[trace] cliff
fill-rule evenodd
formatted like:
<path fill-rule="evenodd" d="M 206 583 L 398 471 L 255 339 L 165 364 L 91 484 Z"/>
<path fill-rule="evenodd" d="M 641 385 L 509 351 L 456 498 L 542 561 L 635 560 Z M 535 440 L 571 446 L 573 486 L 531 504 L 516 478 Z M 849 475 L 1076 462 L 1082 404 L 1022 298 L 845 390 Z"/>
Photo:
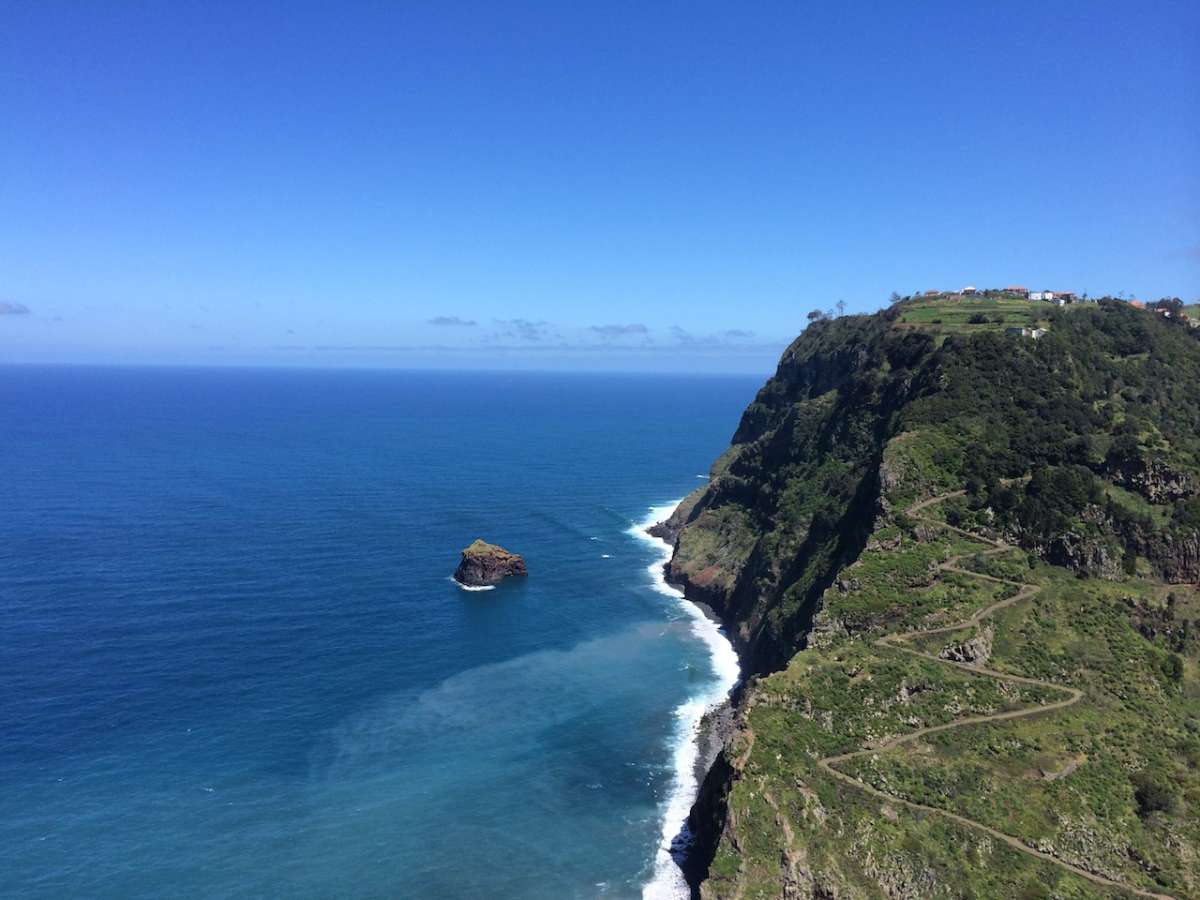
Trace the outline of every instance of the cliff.
<path fill-rule="evenodd" d="M 706 778 L 689 823 L 698 843 L 687 873 L 704 897 L 1024 896 L 1031 884 L 1055 884 L 1061 896 L 1099 896 L 1127 889 L 1193 896 L 1200 887 L 1200 862 L 1180 847 L 1200 846 L 1200 828 L 1187 809 L 1200 799 L 1200 708 L 1196 661 L 1200 614 L 1200 342 L 1186 327 L 1118 303 L 1046 312 L 1049 333 L 1035 342 L 990 324 L 954 330 L 912 326 L 910 303 L 877 314 L 814 322 L 790 347 L 743 417 L 709 484 L 691 496 L 657 532 L 676 543 L 667 576 L 723 618 L 750 678 L 734 712 L 738 727 Z M 1105 731 L 1086 725 L 1097 714 L 1122 725 Z M 1146 792 L 1169 800 L 1145 807 Z M 938 739 L 907 738 L 929 729 Z M 881 752 L 859 758 L 864 744 Z M 1054 775 L 1028 782 L 1034 770 Z"/>

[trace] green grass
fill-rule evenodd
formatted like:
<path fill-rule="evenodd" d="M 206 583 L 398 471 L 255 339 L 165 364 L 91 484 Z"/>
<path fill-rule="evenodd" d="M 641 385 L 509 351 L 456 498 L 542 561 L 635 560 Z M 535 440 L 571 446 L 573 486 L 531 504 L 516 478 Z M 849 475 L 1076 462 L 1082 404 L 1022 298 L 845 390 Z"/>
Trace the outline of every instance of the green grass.
<path fill-rule="evenodd" d="M 826 592 L 822 602 L 826 616 L 851 634 L 886 628 L 890 629 L 934 627 L 955 621 L 992 602 L 1010 589 L 1005 586 L 957 573 L 939 571 L 937 566 L 953 557 L 985 549 L 983 545 L 944 531 L 936 540 L 926 542 L 900 536 L 899 547 L 890 542 L 878 549 L 865 551 L 858 561 L 844 570 L 838 584 Z"/>
<path fill-rule="evenodd" d="M 703 588 L 721 587 L 728 588 L 753 548 L 756 538 L 753 526 L 747 513 L 739 507 L 730 505 L 716 510 L 705 510 L 697 520 L 697 527 L 689 528 L 680 535 L 673 563 L 678 572 L 685 573 L 692 583 Z"/>
<path fill-rule="evenodd" d="M 1148 517 L 1158 526 L 1164 526 L 1170 522 L 1172 515 L 1172 507 L 1152 504 L 1141 495 L 1125 489 L 1119 486 L 1106 482 L 1104 486 L 1106 495 L 1115 503 L 1134 513 Z"/>
<path fill-rule="evenodd" d="M 961 486 L 961 478 L 956 470 L 957 461 L 966 450 L 966 443 L 955 435 L 933 428 L 902 433 L 891 440 L 885 450 L 884 458 L 890 482 L 886 500 L 895 508 L 903 510 L 920 498 L 946 493 Z"/>

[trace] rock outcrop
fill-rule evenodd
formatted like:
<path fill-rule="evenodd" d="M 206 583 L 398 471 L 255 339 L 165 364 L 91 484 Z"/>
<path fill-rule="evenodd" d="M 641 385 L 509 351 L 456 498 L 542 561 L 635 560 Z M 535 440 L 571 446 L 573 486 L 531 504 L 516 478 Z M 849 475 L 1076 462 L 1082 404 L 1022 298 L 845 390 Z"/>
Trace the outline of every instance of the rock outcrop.
<path fill-rule="evenodd" d="M 705 488 L 698 488 L 680 502 L 667 519 L 652 525 L 646 529 L 647 533 L 672 545 L 677 541 L 679 533 L 691 516 L 696 505 L 705 494 Z"/>
<path fill-rule="evenodd" d="M 994 634 L 994 626 L 988 625 L 980 630 L 978 634 L 967 640 L 946 647 L 938 653 L 939 658 L 964 664 L 982 666 L 986 665 L 992 654 Z"/>
<path fill-rule="evenodd" d="M 1175 584 L 1187 583 L 1200 584 L 1200 531 L 1182 532 L 1163 536 L 1157 541 L 1151 551 L 1151 556 L 1167 582 Z"/>
<path fill-rule="evenodd" d="M 454 574 L 454 579 L 464 585 L 474 587 L 495 585 L 507 576 L 527 576 L 527 569 L 524 559 L 520 556 L 496 545 L 490 544 L 477 538 L 472 544 L 462 551 L 462 557 Z"/>
<path fill-rule="evenodd" d="M 1200 494 L 1200 479 L 1188 472 L 1181 472 L 1158 459 L 1139 456 L 1130 458 L 1108 459 L 1109 474 L 1114 482 L 1145 497 L 1152 503 L 1170 503 Z"/>
<path fill-rule="evenodd" d="M 1120 577 L 1122 560 L 1120 548 L 1112 538 L 1088 537 L 1075 531 L 1067 531 L 1053 539 L 1041 554 L 1051 563 L 1088 577 L 1111 579 Z"/>

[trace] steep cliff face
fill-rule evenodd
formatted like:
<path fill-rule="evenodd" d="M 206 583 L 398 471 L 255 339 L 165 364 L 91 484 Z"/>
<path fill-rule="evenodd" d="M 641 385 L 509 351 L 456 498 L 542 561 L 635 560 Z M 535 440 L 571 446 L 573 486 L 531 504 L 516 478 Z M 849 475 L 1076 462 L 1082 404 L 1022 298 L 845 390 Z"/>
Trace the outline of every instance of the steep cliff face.
<path fill-rule="evenodd" d="M 1200 343 L 1184 330 L 1118 303 L 1050 315 L 1050 334 L 1036 342 L 989 328 L 951 335 L 902 326 L 902 309 L 815 323 L 785 351 L 777 371 L 744 413 L 729 450 L 714 464 L 709 485 L 693 494 L 658 531 L 677 543 L 667 576 L 722 617 L 742 656 L 748 682 L 736 710 L 737 729 L 705 780 L 689 823 L 697 842 L 688 874 L 703 896 L 873 897 L 1022 896 L 1031 884 L 1058 883 L 1063 896 L 1088 896 L 1093 870 L 1121 884 L 1200 887 L 1200 864 L 1170 851 L 1171 842 L 1194 840 L 1177 815 L 1150 828 L 1134 802 L 1120 826 L 1097 820 L 1105 800 L 1079 778 L 1123 779 L 1159 759 L 1160 746 L 1190 746 L 1186 721 L 1200 721 L 1200 693 L 1178 687 L 1195 680 L 1195 659 L 1200 605 L 1200 542 Z M 820 757 L 973 713 L 982 717 L 1026 702 L 1049 703 L 1058 683 L 1078 685 L 1120 711 L 1137 747 L 1094 737 L 1086 754 L 1050 725 L 1026 725 L 1011 747 L 1061 747 L 1062 786 L 1035 789 L 991 777 L 986 752 L 956 789 L 961 795 L 1033 792 L 1060 824 L 1038 840 L 1070 864 L 1066 870 L 1020 849 L 1035 840 L 1017 833 L 1015 849 L 1000 852 L 986 828 L 1006 835 L 1030 826 L 969 805 L 940 796 L 929 756 L 874 762 L 895 768 L 854 775 L 898 794 L 893 803 L 846 786 L 847 776 L 821 768 Z M 1016 604 L 1010 619 L 969 623 L 903 664 L 876 641 L 907 629 L 940 629 L 989 602 Z M 984 687 L 952 667 L 998 666 L 1022 673 L 1053 660 L 1045 693 L 999 680 Z M 1186 586 L 1172 594 L 1173 644 L 1149 627 L 1168 582 Z M 983 828 L 912 815 L 913 798 L 953 811 Z M 1033 595 L 1049 597 L 1035 627 L 1023 622 Z M 1111 680 L 1095 672 L 1117 657 L 1135 661 Z M 1179 784 L 1200 791 L 1200 778 L 1163 761 Z M 1127 861 L 1141 854 L 1161 870 L 1150 880 Z M 1067 649 L 1053 633 L 1078 633 Z"/>
<path fill-rule="evenodd" d="M 750 674 L 776 671 L 805 643 L 818 600 L 842 567 L 857 558 L 889 502 L 891 482 L 906 480 L 905 497 L 946 487 L 969 488 L 963 519 L 1008 530 L 1023 546 L 1085 575 L 1116 577 L 1131 557 L 1145 557 L 1157 573 L 1172 581 L 1196 581 L 1200 524 L 1169 508 L 1195 501 L 1200 488 L 1200 344 L 1186 331 L 1117 303 L 1083 313 L 1056 315 L 1051 334 L 1037 342 L 990 331 L 948 337 L 898 327 L 899 310 L 815 323 L 785 351 L 776 373 L 745 411 L 728 451 L 714 465 L 710 484 L 687 499 L 657 533 L 677 543 L 667 574 L 694 599 L 713 608 L 730 628 Z M 1083 489 L 1109 484 L 1123 491 L 1120 497 L 1078 495 L 1076 469 L 1090 479 Z M 904 433 L 905 440 L 885 459 L 887 444 Z M 1040 472 L 1027 487 L 1010 484 Z"/>
<path fill-rule="evenodd" d="M 688 500 L 663 528 L 678 539 L 667 574 L 693 599 L 711 606 L 730 627 L 748 673 L 763 673 L 780 667 L 804 644 L 817 600 L 841 566 L 858 557 L 879 511 L 879 474 L 883 449 L 896 428 L 896 413 L 913 397 L 930 388 L 914 370 L 934 347 L 929 336 L 897 333 L 886 316 L 818 321 L 786 351 L 776 372 L 743 415 L 730 451 L 715 464 L 710 484 Z"/>

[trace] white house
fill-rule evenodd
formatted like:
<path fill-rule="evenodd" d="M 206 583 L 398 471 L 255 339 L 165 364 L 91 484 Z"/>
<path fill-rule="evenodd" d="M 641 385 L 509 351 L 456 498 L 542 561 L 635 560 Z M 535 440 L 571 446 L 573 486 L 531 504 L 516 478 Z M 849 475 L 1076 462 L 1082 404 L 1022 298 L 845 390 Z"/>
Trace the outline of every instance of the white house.
<path fill-rule="evenodd" d="M 1047 329 L 1016 326 L 1005 328 L 1007 334 L 1022 337 L 1028 337 L 1035 340 L 1039 339 L 1049 332 Z"/>
<path fill-rule="evenodd" d="M 1038 301 L 1050 299 L 1045 292 L 1040 292 L 1036 291 L 1029 294 L 1029 299 Z"/>
<path fill-rule="evenodd" d="M 972 295 L 977 293 L 977 287 L 969 285 L 961 289 L 960 293 L 964 295 Z"/>

